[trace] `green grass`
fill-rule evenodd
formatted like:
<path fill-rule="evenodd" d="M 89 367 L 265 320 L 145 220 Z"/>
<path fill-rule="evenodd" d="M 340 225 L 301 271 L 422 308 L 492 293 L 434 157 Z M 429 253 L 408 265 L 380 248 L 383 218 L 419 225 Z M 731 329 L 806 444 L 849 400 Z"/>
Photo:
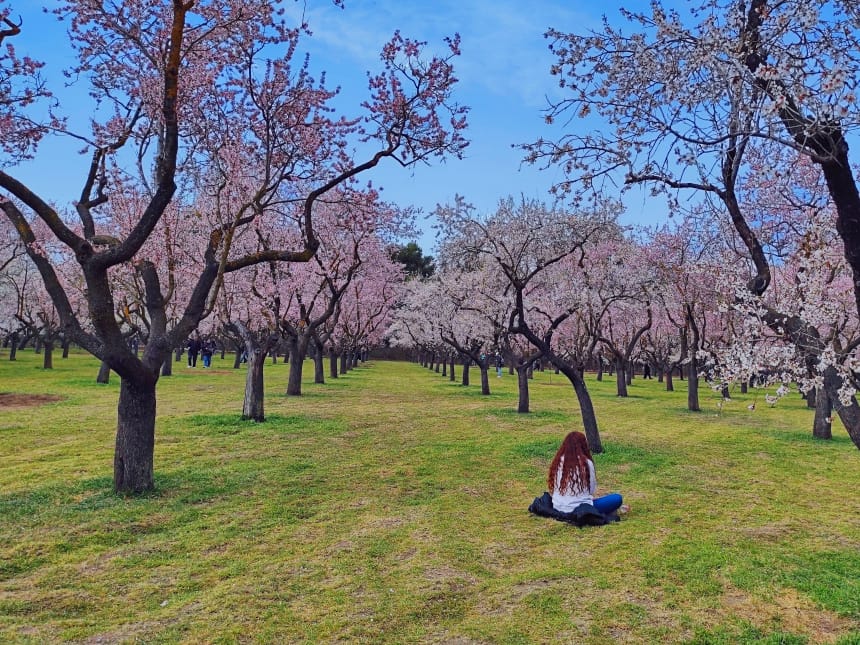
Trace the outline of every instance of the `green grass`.
<path fill-rule="evenodd" d="M 287 366 L 267 365 L 266 423 L 240 421 L 245 372 L 215 358 L 213 371 L 178 366 L 159 386 L 155 492 L 132 499 L 111 494 L 117 376 L 107 385 L 96 384 L 97 361 L 77 353 L 45 372 L 34 353 L 24 350 L 13 364 L 0 352 L 0 393 L 58 395 L 62 400 L 26 407 L 0 407 L 0 643 L 88 642 L 203 643 L 260 642 L 657 643 L 860 644 L 860 454 L 839 426 L 831 443 L 811 439 L 812 412 L 795 396 L 770 409 L 754 394 L 738 395 L 719 411 L 715 394 L 702 389 L 702 414 L 687 412 L 685 382 L 668 394 L 657 381 L 633 380 L 630 399 L 616 398 L 614 379 L 589 380 L 606 452 L 596 457 L 601 492 L 620 491 L 633 509 L 619 524 L 583 529 L 532 516 L 525 509 L 543 491 L 549 462 L 565 432 L 581 427 L 574 391 L 560 375 L 538 372 L 531 384 L 532 414 L 516 415 L 516 378 L 492 378 L 489 398 L 413 364 L 372 362 L 324 385 L 314 385 L 309 362 L 302 397 L 285 398 Z"/>

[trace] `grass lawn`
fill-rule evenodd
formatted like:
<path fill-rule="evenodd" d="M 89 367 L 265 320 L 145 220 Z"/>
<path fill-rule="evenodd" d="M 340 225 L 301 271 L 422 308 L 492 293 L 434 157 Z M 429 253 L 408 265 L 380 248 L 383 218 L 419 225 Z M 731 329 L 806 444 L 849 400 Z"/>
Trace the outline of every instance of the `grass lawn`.
<path fill-rule="evenodd" d="M 544 491 L 548 463 L 566 432 L 581 427 L 574 391 L 561 374 L 537 373 L 531 385 L 532 414 L 517 415 L 515 376 L 491 377 L 491 397 L 457 383 L 411 363 L 370 362 L 325 385 L 312 384 L 312 365 L 307 363 L 302 397 L 285 398 L 287 366 L 267 365 L 266 423 L 240 422 L 245 373 L 215 356 L 211 371 L 177 364 L 173 376 L 160 380 L 156 457 L 156 492 L 131 499 L 111 493 L 117 376 L 107 386 L 94 383 L 99 363 L 87 356 L 56 357 L 54 371 L 41 370 L 41 357 L 26 349 L 14 363 L 0 356 L 0 643 L 170 643 L 727 643 L 860 643 L 860 454 L 837 423 L 830 443 L 811 438 L 812 411 L 794 394 L 770 409 L 760 393 L 737 394 L 719 410 L 717 394 L 702 389 L 703 413 L 686 412 L 686 383 L 668 394 L 656 380 L 634 379 L 627 399 L 616 398 L 614 378 L 588 378 L 606 452 L 595 457 L 601 492 L 620 491 L 633 509 L 619 524 L 581 529 L 528 514 L 528 504 Z"/>

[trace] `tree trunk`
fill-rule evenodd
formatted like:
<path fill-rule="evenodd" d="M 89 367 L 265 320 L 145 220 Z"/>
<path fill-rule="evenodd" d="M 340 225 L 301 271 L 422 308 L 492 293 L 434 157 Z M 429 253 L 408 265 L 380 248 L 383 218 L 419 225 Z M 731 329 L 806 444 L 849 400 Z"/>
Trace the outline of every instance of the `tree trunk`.
<path fill-rule="evenodd" d="M 808 391 L 804 397 L 807 404 L 807 408 L 814 409 L 817 407 L 817 388 L 813 388 Z"/>
<path fill-rule="evenodd" d="M 529 369 L 525 367 L 519 366 L 516 370 L 519 395 L 517 413 L 529 413 Z"/>
<path fill-rule="evenodd" d="M 455 371 L 455 357 L 451 356 L 450 360 L 449 371 L 449 381 L 453 382 L 456 380 Z"/>
<path fill-rule="evenodd" d="M 180 347 L 175 350 L 174 355 L 174 361 L 179 363 L 182 359 L 183 353 L 183 349 Z"/>
<path fill-rule="evenodd" d="M 695 357 L 691 356 L 688 366 L 687 374 L 688 376 L 688 410 L 696 412 L 700 410 L 698 386 L 699 384 L 696 361 Z"/>
<path fill-rule="evenodd" d="M 340 374 L 346 374 L 347 370 L 347 353 L 349 353 L 345 350 L 340 353 L 339 370 Z"/>
<path fill-rule="evenodd" d="M 825 391 L 817 392 L 810 390 L 808 399 L 812 399 L 816 402 L 813 429 L 813 436 L 820 439 L 828 440 L 832 439 L 832 403 Z"/>
<path fill-rule="evenodd" d="M 122 377 L 118 405 L 118 417 L 114 464 L 114 491 L 122 493 L 136 493 L 154 489 L 153 472 L 156 407 L 156 379 L 135 381 Z"/>
<path fill-rule="evenodd" d="M 579 402 L 584 431 L 591 454 L 598 454 L 603 452 L 596 416 L 591 398 L 584 380 L 580 373 L 574 370 L 564 372 L 572 384 Z"/>
<path fill-rule="evenodd" d="M 319 384 L 325 384 L 324 364 L 325 354 L 323 348 L 317 345 L 314 340 L 313 345 L 314 350 L 313 354 L 314 368 L 314 383 Z"/>
<path fill-rule="evenodd" d="M 331 347 L 329 354 L 329 374 L 330 378 L 335 379 L 339 378 L 338 371 L 338 354 L 334 347 Z"/>
<path fill-rule="evenodd" d="M 111 370 L 109 365 L 106 361 L 101 361 L 100 367 L 98 373 L 96 381 L 99 383 L 105 384 L 109 383 L 109 378 Z M 169 363 L 169 360 L 165 362 Z"/>
<path fill-rule="evenodd" d="M 172 376 L 172 362 L 169 353 L 162 365 L 161 372 L 161 376 Z"/>
<path fill-rule="evenodd" d="M 314 356 L 314 383 L 319 384 L 325 384 L 324 353 L 321 351 L 317 351 Z"/>
<path fill-rule="evenodd" d="M 255 347 L 252 351 L 248 351 L 246 380 L 242 415 L 242 419 L 260 422 L 265 421 L 264 408 L 264 374 L 265 354 Z"/>
<path fill-rule="evenodd" d="M 471 360 L 467 359 L 463 361 L 462 377 L 461 386 L 470 386 L 470 370 Z"/>
<path fill-rule="evenodd" d="M 488 367 L 484 364 L 480 365 L 481 383 L 481 395 L 490 395 L 489 379 L 488 374 Z"/>
<path fill-rule="evenodd" d="M 238 347 L 235 352 L 234 359 L 233 369 L 239 369 L 241 365 L 243 350 Z"/>
<path fill-rule="evenodd" d="M 847 433 L 856 447 L 860 449 L 860 408 L 855 397 L 851 397 L 850 405 L 839 405 L 837 409 L 839 417 L 846 429 Z M 833 401 L 838 401 L 838 392 L 842 384 L 842 379 L 833 367 L 827 367 L 824 373 L 824 383 L 825 391 L 819 393 L 820 398 L 826 397 Z"/>
<path fill-rule="evenodd" d="M 300 396 L 301 392 L 302 374 L 303 370 L 304 356 L 303 348 L 299 347 L 299 343 L 295 343 L 291 348 L 289 359 L 289 371 L 288 384 L 286 392 L 287 396 Z"/>
<path fill-rule="evenodd" d="M 447 377 L 448 373 L 448 362 L 447 357 L 443 356 L 441 363 L 442 363 L 442 370 L 441 374 L 443 377 Z"/>
<path fill-rule="evenodd" d="M 43 361 L 43 369 L 53 369 L 53 352 L 54 346 L 53 341 L 44 341 L 43 346 L 44 350 Z"/>
<path fill-rule="evenodd" d="M 628 383 L 627 374 L 628 370 L 633 368 L 625 364 L 619 360 L 616 364 L 617 377 L 616 380 L 617 387 L 616 388 L 618 397 L 628 397 L 628 391 L 627 387 Z"/>
<path fill-rule="evenodd" d="M 70 344 L 71 344 L 69 340 L 64 340 L 62 344 L 62 357 L 63 359 L 67 359 L 69 355 L 70 348 Z"/>
<path fill-rule="evenodd" d="M 674 369 L 672 368 L 665 371 L 665 386 L 666 391 L 674 391 L 673 374 Z"/>

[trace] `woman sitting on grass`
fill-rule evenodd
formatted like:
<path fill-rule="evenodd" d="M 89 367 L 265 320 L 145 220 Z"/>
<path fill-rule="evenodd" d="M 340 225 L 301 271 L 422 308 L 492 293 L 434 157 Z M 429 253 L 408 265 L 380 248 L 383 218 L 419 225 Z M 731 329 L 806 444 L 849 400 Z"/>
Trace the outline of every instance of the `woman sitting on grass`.
<path fill-rule="evenodd" d="M 573 431 L 566 436 L 551 463 L 548 478 L 548 488 L 552 496 L 552 505 L 555 510 L 564 513 L 569 513 L 582 504 L 590 504 L 606 516 L 622 508 L 622 496 L 616 492 L 594 499 L 594 494 L 597 488 L 597 481 L 593 462 L 585 435 L 581 432 Z"/>

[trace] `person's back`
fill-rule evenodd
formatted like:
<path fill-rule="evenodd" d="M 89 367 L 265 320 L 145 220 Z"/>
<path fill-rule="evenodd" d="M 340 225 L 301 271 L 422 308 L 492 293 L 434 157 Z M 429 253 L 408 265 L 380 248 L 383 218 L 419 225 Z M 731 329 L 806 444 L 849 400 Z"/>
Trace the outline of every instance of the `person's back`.
<path fill-rule="evenodd" d="M 196 367 L 197 358 L 200 350 L 200 343 L 199 339 L 195 338 L 191 338 L 188 342 L 187 349 L 188 347 L 188 367 Z"/>
<path fill-rule="evenodd" d="M 548 489 L 552 496 L 553 509 L 563 513 L 570 513 L 582 504 L 590 504 L 603 514 L 613 513 L 621 507 L 623 501 L 620 494 L 614 493 L 598 498 L 594 498 L 597 488 L 595 467 L 584 433 L 575 431 L 568 434 L 563 441 L 551 463 L 547 481 Z"/>
<path fill-rule="evenodd" d="M 562 482 L 563 474 L 564 456 L 562 455 L 556 474 L 555 488 L 551 488 L 553 507 L 560 512 L 570 512 L 583 503 L 592 504 L 596 490 L 596 476 L 593 463 L 589 458 L 586 463 L 588 472 L 588 482 L 581 482 L 568 481 L 565 487 Z"/>

